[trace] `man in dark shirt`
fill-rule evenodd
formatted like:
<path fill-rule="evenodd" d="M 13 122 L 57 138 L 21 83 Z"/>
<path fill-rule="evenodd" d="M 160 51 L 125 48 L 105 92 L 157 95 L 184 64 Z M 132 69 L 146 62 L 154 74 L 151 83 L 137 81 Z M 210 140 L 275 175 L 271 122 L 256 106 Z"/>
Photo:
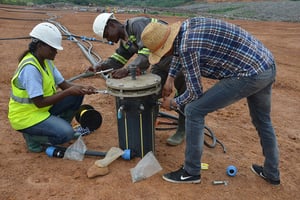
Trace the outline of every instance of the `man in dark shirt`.
<path fill-rule="evenodd" d="M 137 17 L 126 20 L 124 24 L 123 24 L 116 19 L 113 13 L 102 13 L 95 18 L 93 25 L 93 30 L 101 39 L 105 39 L 111 42 L 118 43 L 119 41 L 119 46 L 113 55 L 112 55 L 106 60 L 100 63 L 96 68 L 97 71 L 112 68 L 116 70 L 112 74 L 113 78 L 122 78 L 128 75 L 129 71 L 128 69 L 133 67 L 142 72 L 147 70 L 150 66 L 148 59 L 149 53 L 149 49 L 144 46 L 141 40 L 141 36 L 142 32 L 147 25 L 152 22 L 162 24 L 168 24 L 165 22 L 156 18 L 142 17 Z M 166 56 L 157 63 L 151 66 L 151 73 L 161 76 L 161 85 L 163 86 L 168 75 L 169 67 L 171 60 L 171 56 Z M 184 122 L 185 120 L 183 115 L 179 114 L 178 125 L 176 133 L 170 136 L 167 140 L 167 144 L 174 146 L 181 144 L 185 137 L 185 127 Z M 183 93 L 186 88 L 183 75 L 180 71 L 175 81 L 175 87 L 177 91 L 177 95 Z M 127 63 L 135 54 L 136 56 L 131 62 Z"/>

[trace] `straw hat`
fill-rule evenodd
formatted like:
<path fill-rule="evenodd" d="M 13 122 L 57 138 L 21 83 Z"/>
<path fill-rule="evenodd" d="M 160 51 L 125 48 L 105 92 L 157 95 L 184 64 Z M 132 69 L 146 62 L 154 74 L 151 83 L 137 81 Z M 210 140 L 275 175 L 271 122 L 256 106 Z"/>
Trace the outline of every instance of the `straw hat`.
<path fill-rule="evenodd" d="M 167 25 L 159 23 L 152 22 L 147 25 L 142 33 L 141 38 L 142 41 L 145 46 L 146 47 L 150 50 L 149 61 L 151 64 L 155 64 L 159 62 L 162 57 L 168 52 L 169 52 L 173 45 L 173 43 L 178 33 L 181 26 L 181 22 L 177 22 L 173 24 L 169 25 Z"/>

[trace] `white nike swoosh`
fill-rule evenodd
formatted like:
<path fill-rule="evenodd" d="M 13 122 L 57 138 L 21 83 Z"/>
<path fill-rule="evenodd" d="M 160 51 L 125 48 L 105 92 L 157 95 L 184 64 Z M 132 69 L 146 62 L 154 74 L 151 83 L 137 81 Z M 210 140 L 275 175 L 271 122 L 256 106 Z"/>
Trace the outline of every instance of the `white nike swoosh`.
<path fill-rule="evenodd" d="M 266 178 L 263 174 L 261 171 L 259 175 L 264 178 Z"/>
<path fill-rule="evenodd" d="M 188 176 L 184 177 L 182 174 L 180 178 L 181 180 L 185 180 L 191 177 L 193 176 Z"/>

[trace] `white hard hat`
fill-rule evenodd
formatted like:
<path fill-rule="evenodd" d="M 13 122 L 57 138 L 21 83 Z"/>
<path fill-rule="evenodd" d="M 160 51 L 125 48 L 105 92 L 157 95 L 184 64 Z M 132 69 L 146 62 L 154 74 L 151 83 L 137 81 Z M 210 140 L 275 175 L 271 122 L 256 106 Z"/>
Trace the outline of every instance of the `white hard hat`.
<path fill-rule="evenodd" d="M 102 40 L 103 38 L 104 30 L 107 24 L 107 21 L 110 19 L 115 19 L 115 17 L 113 13 L 101 13 L 103 14 L 99 14 L 95 19 L 93 25 L 93 29 L 94 33 L 98 35 Z"/>
<path fill-rule="evenodd" d="M 60 32 L 57 27 L 53 24 L 48 22 L 44 22 L 35 26 L 32 30 L 29 35 L 34 38 L 38 39 L 52 47 L 58 50 L 63 50 L 63 48 L 61 45 L 62 40 L 62 36 Z"/>

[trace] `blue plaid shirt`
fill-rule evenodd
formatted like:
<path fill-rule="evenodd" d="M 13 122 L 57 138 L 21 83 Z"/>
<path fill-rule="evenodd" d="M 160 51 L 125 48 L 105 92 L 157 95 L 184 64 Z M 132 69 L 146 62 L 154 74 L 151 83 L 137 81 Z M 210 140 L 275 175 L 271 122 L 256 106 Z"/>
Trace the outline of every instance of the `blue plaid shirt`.
<path fill-rule="evenodd" d="M 174 77 L 181 69 L 185 75 L 187 90 L 180 96 L 174 99 L 178 105 L 183 105 L 201 97 L 203 91 L 201 81 L 201 77 L 205 77 L 215 79 L 221 79 L 231 77 L 247 77 L 256 75 L 264 71 L 274 64 L 274 59 L 272 53 L 258 40 L 249 33 L 235 25 L 221 20 L 201 17 L 197 17 L 188 19 L 182 23 L 180 30 L 174 42 L 174 49 L 172 61 L 170 67 L 169 75 Z"/>

